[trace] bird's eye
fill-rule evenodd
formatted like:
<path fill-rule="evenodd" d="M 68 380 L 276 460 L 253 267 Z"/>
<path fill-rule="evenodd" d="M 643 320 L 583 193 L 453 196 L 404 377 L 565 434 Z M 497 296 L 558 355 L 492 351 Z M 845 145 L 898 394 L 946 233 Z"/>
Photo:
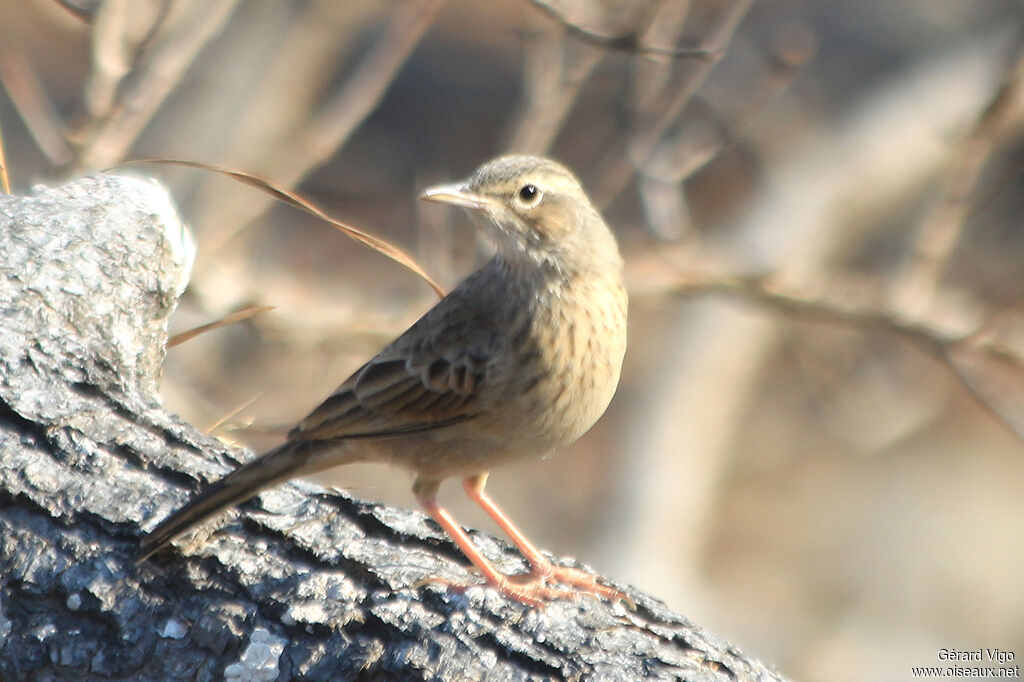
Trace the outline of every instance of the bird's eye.
<path fill-rule="evenodd" d="M 534 184 L 526 184 L 519 190 L 518 195 L 519 199 L 526 205 L 531 206 L 539 202 L 541 195 L 540 191 Z"/>

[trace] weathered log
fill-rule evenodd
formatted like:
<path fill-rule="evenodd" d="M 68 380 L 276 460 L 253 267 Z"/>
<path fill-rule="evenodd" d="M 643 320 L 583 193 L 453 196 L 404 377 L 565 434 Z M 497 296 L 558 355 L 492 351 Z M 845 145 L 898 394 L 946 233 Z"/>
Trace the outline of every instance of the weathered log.
<path fill-rule="evenodd" d="M 779 675 L 674 613 L 651 596 L 623 587 L 637 604 L 636 611 L 590 599 L 553 603 L 543 610 L 525 608 L 481 587 L 460 592 L 418 582 L 433 575 L 464 582 L 469 576 L 459 551 L 421 513 L 366 503 L 303 481 L 265 492 L 215 524 L 202 536 L 136 566 L 134 555 L 142 531 L 183 503 L 191 494 L 250 455 L 197 431 L 161 409 L 158 387 L 168 319 L 187 281 L 193 247 L 164 190 L 155 183 L 108 175 L 81 179 L 59 188 L 39 188 L 30 197 L 0 197 L 0 578 L 0 676 L 6 680 L 124 679 L 493 680 L 780 680 Z M 506 544 L 479 533 L 474 535 L 484 552 L 506 570 L 525 570 L 520 558 Z"/>

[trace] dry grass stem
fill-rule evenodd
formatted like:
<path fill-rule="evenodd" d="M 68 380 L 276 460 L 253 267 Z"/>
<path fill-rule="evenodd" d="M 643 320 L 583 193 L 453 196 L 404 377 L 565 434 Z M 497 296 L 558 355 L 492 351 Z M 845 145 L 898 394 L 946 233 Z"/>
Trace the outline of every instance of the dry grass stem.
<path fill-rule="evenodd" d="M 286 204 L 310 214 L 327 222 L 352 239 L 374 250 L 401 265 L 421 278 L 432 288 L 440 299 L 446 292 L 409 255 L 397 247 L 360 229 L 330 217 L 320 209 L 294 192 L 280 187 L 264 179 L 239 171 L 191 161 L 170 159 L 146 159 L 127 162 L 121 165 L 158 164 L 180 166 L 210 171 L 226 176 L 260 190 L 265 194 Z"/>

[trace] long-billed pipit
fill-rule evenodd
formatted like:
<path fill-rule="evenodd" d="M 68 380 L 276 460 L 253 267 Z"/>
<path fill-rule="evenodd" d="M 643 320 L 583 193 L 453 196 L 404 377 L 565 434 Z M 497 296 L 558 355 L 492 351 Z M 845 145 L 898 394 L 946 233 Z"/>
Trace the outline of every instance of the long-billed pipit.
<path fill-rule="evenodd" d="M 491 500 L 484 490 L 489 471 L 497 465 L 525 458 L 547 456 L 577 440 L 602 415 L 616 390 L 626 344 L 627 296 L 621 279 L 622 263 L 615 238 L 570 171 L 550 160 L 527 156 L 503 156 L 482 165 L 467 181 L 428 189 L 421 198 L 468 208 L 484 215 L 497 250 L 496 255 L 351 376 L 290 433 L 286 442 L 215 482 L 153 530 L 141 543 L 140 558 L 145 558 L 206 517 L 245 500 L 271 484 L 355 461 L 390 461 L 415 471 L 414 493 L 427 512 L 449 534 L 490 585 L 512 598 L 531 605 L 574 593 L 568 587 L 613 599 L 623 596 L 582 571 L 555 566 L 536 549 Z M 435 498 L 441 481 L 452 476 L 462 477 L 465 491 L 508 534 L 532 567 L 529 574 L 511 577 L 497 571 Z"/>

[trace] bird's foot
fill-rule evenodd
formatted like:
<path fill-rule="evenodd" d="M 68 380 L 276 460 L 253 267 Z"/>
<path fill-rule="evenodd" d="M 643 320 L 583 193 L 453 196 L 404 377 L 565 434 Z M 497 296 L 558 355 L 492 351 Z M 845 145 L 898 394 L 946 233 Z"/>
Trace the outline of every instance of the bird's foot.
<path fill-rule="evenodd" d="M 622 601 L 632 609 L 636 609 L 635 604 L 625 593 L 599 583 L 595 577 L 581 570 L 548 564 L 540 567 L 528 574 L 510 575 L 501 574 L 494 580 L 489 579 L 484 583 L 465 583 L 434 576 L 417 582 L 416 587 L 427 583 L 441 584 L 454 591 L 462 592 L 471 587 L 486 586 L 494 589 L 507 598 L 535 608 L 544 608 L 548 602 L 562 599 L 576 601 L 582 596 L 601 598 L 613 603 Z"/>
<path fill-rule="evenodd" d="M 549 563 L 534 568 L 530 575 L 539 580 L 548 583 L 555 583 L 571 587 L 568 592 L 576 598 L 582 595 L 590 596 L 608 601 L 612 603 L 623 602 L 632 610 L 636 610 L 636 604 L 629 596 L 617 589 L 601 584 L 594 575 L 579 569 L 554 565 Z"/>
<path fill-rule="evenodd" d="M 455 592 L 463 592 L 472 587 L 485 587 L 494 589 L 507 598 L 530 607 L 539 608 L 544 608 L 548 602 L 559 599 L 575 599 L 579 596 L 576 592 L 566 589 L 560 589 L 548 586 L 543 579 L 535 578 L 529 574 L 510 576 L 502 576 L 495 580 L 488 580 L 483 583 L 462 582 L 436 576 L 429 577 L 416 582 L 414 588 L 427 584 L 440 584 Z"/>

